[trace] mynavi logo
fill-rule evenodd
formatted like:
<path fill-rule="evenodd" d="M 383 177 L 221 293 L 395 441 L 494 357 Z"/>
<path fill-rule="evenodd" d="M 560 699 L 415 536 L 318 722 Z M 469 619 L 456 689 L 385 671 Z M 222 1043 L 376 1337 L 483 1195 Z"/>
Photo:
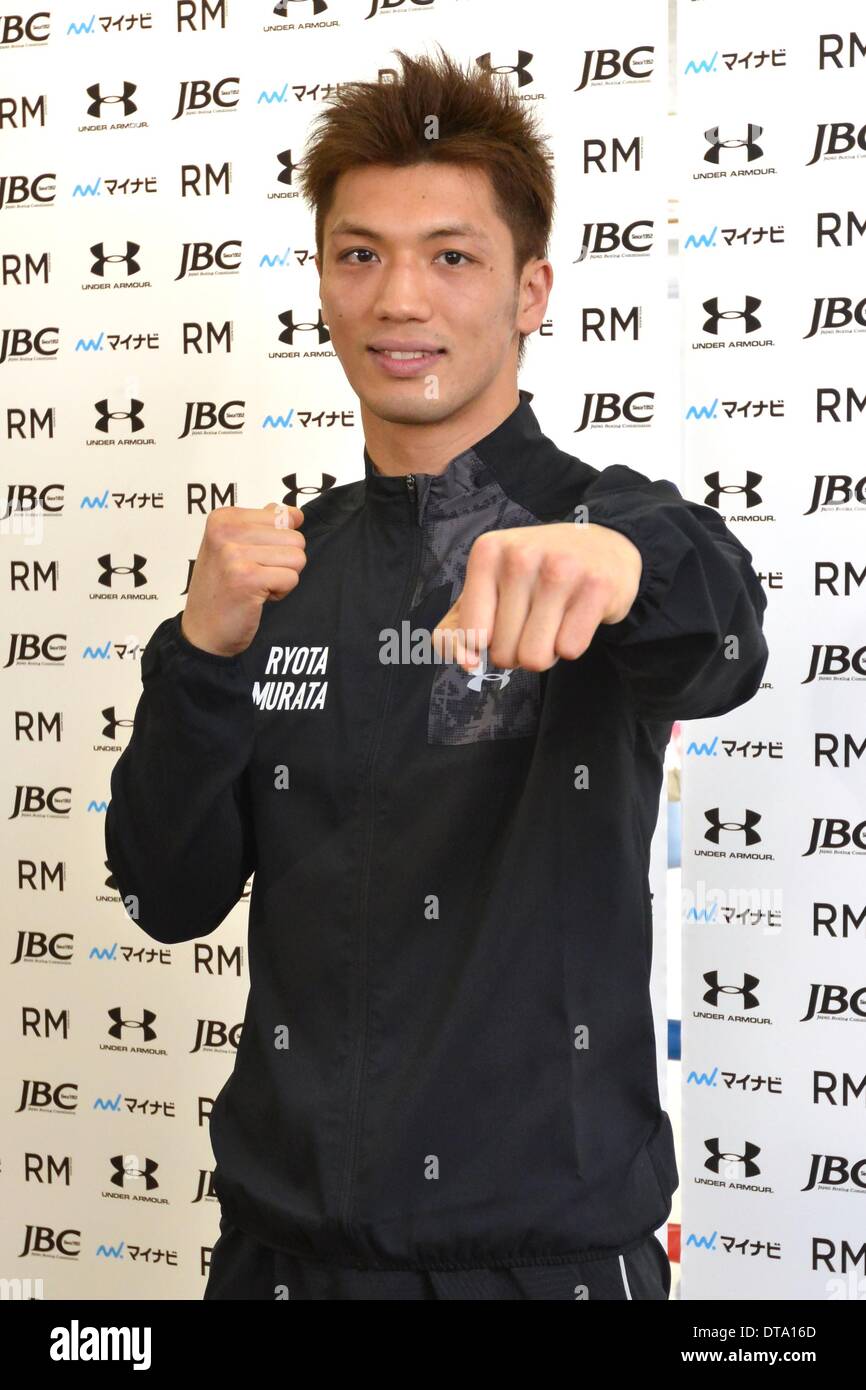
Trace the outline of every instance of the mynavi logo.
<path fill-rule="evenodd" d="M 78 1319 L 72 1319 L 69 1325 L 59 1325 L 52 1328 L 49 1355 L 54 1362 L 94 1362 L 98 1361 L 131 1362 L 135 1371 L 149 1369 L 151 1365 L 151 1343 L 152 1329 L 148 1326 L 114 1325 L 110 1327 L 81 1325 Z"/>
<path fill-rule="evenodd" d="M 612 86 L 635 82 L 645 82 L 653 75 L 654 46 L 642 45 L 633 48 L 624 54 L 617 48 L 584 50 L 584 59 L 580 81 L 573 91 L 578 93 L 588 86 L 593 87 L 601 85 Z"/>
<path fill-rule="evenodd" d="M 800 857 L 808 857 L 815 853 L 851 854 L 866 853 L 866 820 L 854 824 L 845 818 L 813 818 L 811 835 L 808 848 Z"/>
<path fill-rule="evenodd" d="M 813 983 L 810 988 L 810 992 L 807 1010 L 799 1021 L 803 1022 L 818 1019 L 825 1020 L 866 1021 L 866 985 L 850 992 L 845 985 Z"/>
<path fill-rule="evenodd" d="M 577 264 L 591 258 L 620 259 L 626 257 L 644 255 L 653 249 L 654 222 L 650 219 L 642 219 L 626 224 L 612 222 L 584 223 L 580 253 L 573 263 Z"/>
<path fill-rule="evenodd" d="M 716 1248 L 715 1244 L 718 1233 L 716 1230 L 709 1237 L 700 1234 L 690 1233 L 686 1240 L 686 1247 L 691 1248 L 702 1249 L 715 1252 Z"/>
<path fill-rule="evenodd" d="M 719 1071 L 719 1067 L 714 1067 L 711 1072 L 698 1072 L 692 1068 L 686 1079 L 686 1084 L 690 1085 L 705 1086 L 714 1089 L 717 1085 L 717 1079 Z"/>
<path fill-rule="evenodd" d="M 800 1190 L 805 1192 L 818 1188 L 824 1188 L 835 1191 L 866 1192 L 866 1156 L 853 1162 L 843 1156 L 813 1153 L 807 1182 Z"/>

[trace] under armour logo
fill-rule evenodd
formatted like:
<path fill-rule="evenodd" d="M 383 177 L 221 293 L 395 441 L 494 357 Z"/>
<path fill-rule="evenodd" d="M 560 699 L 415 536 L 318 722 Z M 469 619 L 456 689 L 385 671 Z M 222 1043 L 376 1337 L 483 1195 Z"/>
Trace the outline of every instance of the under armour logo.
<path fill-rule="evenodd" d="M 133 398 L 130 402 L 131 411 L 108 411 L 108 399 L 104 398 L 94 404 L 99 417 L 95 425 L 96 430 L 107 433 L 110 419 L 129 419 L 131 432 L 135 433 L 144 428 L 144 424 L 141 418 L 144 402 Z"/>
<path fill-rule="evenodd" d="M 518 80 L 518 88 L 525 86 L 533 80 L 532 76 L 528 69 L 528 64 L 534 56 L 530 51 L 518 50 L 517 56 L 518 60 L 516 65 L 502 65 L 495 67 L 491 67 L 491 56 L 489 52 L 476 58 L 477 65 L 488 72 L 497 73 L 504 73 L 509 72 L 517 74 Z"/>
<path fill-rule="evenodd" d="M 293 506 L 297 505 L 297 497 L 303 494 L 318 495 L 330 489 L 336 481 L 336 476 L 323 473 L 321 486 L 306 485 L 298 486 L 296 472 L 281 478 L 286 490 L 283 500 L 285 504 Z"/>
<path fill-rule="evenodd" d="M 762 499 L 755 486 L 761 479 L 762 475 L 747 469 L 745 485 L 737 485 L 733 484 L 721 485 L 719 472 L 714 472 L 704 476 L 704 481 L 711 487 L 704 500 L 706 504 L 718 507 L 721 494 L 744 494 L 746 507 L 752 507 L 760 504 Z"/>
<path fill-rule="evenodd" d="M 140 245 L 127 240 L 127 249 L 125 254 L 119 254 L 105 255 L 103 242 L 91 245 L 90 250 L 95 259 L 91 269 L 94 274 L 103 276 L 106 263 L 111 262 L 125 262 L 130 275 L 139 273 L 141 267 L 138 261 L 134 259 L 140 249 Z"/>
<path fill-rule="evenodd" d="M 122 94 L 102 96 L 100 92 L 100 84 L 96 83 L 86 89 L 87 95 L 92 98 L 92 103 L 87 109 L 87 114 L 96 117 L 101 116 L 101 108 L 103 104 L 123 103 L 123 115 L 128 116 L 137 111 L 137 106 L 131 99 L 132 93 L 136 90 L 137 84 L 129 81 L 124 81 Z"/>
<path fill-rule="evenodd" d="M 142 1019 L 124 1019 L 121 1014 L 120 1008 L 115 1007 L 107 1011 L 110 1018 L 114 1020 L 113 1024 L 108 1030 L 109 1035 L 116 1038 L 122 1038 L 122 1029 L 127 1028 L 142 1029 L 142 1041 L 152 1041 L 156 1036 L 156 1032 L 150 1026 L 156 1017 L 155 1013 L 145 1008 L 142 1012 Z"/>
<path fill-rule="evenodd" d="M 115 715 L 115 706 L 105 708 L 100 712 L 107 721 L 102 730 L 102 735 L 113 742 L 116 736 L 116 732 L 119 727 L 133 727 L 133 719 L 118 719 Z"/>
<path fill-rule="evenodd" d="M 317 331 L 318 339 L 320 345 L 330 341 L 330 333 L 323 321 L 321 306 L 316 321 L 296 324 L 293 319 L 293 314 L 290 310 L 278 316 L 279 322 L 284 325 L 284 332 L 279 335 L 279 341 L 293 345 L 293 337 L 295 332 L 302 331 Z"/>
<path fill-rule="evenodd" d="M 754 332 L 761 327 L 761 323 L 754 312 L 761 303 L 760 299 L 746 294 L 745 301 L 745 308 L 741 311 L 735 310 L 719 311 L 717 296 L 703 302 L 703 307 L 709 315 L 703 326 L 704 331 L 717 336 L 719 321 L 723 319 L 744 319 L 744 332 L 749 333 Z"/>
<path fill-rule="evenodd" d="M 761 814 L 749 809 L 744 810 L 745 819 L 743 823 L 735 822 L 721 822 L 719 818 L 719 806 L 705 811 L 705 815 L 710 827 L 705 833 L 704 838 L 716 844 L 719 844 L 719 834 L 721 830 L 736 831 L 741 831 L 745 833 L 745 845 L 751 845 L 761 842 L 761 836 L 754 828 L 761 819 Z"/>
<path fill-rule="evenodd" d="M 704 161 L 719 165 L 721 149 L 746 148 L 748 162 L 763 156 L 764 151 L 756 142 L 758 136 L 762 134 L 763 127 L 750 123 L 747 127 L 747 138 L 743 140 L 734 139 L 726 140 L 719 140 L 719 126 L 710 128 L 704 132 L 705 137 L 710 143 L 710 149 L 704 154 Z"/>
<path fill-rule="evenodd" d="M 277 158 L 278 163 L 282 166 L 282 170 L 278 176 L 277 181 L 282 184 L 291 186 L 294 171 L 300 167 L 303 161 L 296 162 L 292 160 L 291 153 L 291 149 L 278 153 Z"/>
<path fill-rule="evenodd" d="M 720 1151 L 718 1137 L 705 1140 L 705 1146 L 711 1156 L 705 1162 L 705 1167 L 718 1175 L 722 1160 L 729 1162 L 735 1162 L 743 1165 L 745 1178 L 758 1176 L 761 1170 L 753 1160 L 760 1151 L 760 1146 L 745 1140 L 743 1154 L 730 1153 Z"/>
<path fill-rule="evenodd" d="M 136 1179 L 144 1176 L 146 1191 L 159 1186 L 158 1180 L 152 1176 L 159 1164 L 154 1160 L 149 1158 L 145 1159 L 143 1168 L 137 1166 L 135 1155 L 116 1155 L 111 1157 L 110 1162 L 114 1172 L 110 1180 L 113 1185 L 123 1187 L 126 1179 Z"/>
<path fill-rule="evenodd" d="M 744 1008 L 749 1009 L 757 1007 L 759 1001 L 754 989 L 759 982 L 759 978 L 744 972 L 742 986 L 722 985 L 718 984 L 718 971 L 714 970 L 704 974 L 703 979 L 710 987 L 703 996 L 703 1000 L 714 1007 L 718 1007 L 719 995 L 724 994 L 738 995 L 742 996 Z"/>
<path fill-rule="evenodd" d="M 287 3 L 308 3 L 308 0 L 280 0 L 274 7 L 273 13 L 278 16 L 283 18 L 287 17 Z M 313 17 L 317 16 L 323 12 L 328 8 L 326 0 L 312 0 L 313 4 Z"/>
<path fill-rule="evenodd" d="M 101 585 L 110 587 L 113 575 L 125 573 L 134 575 L 134 587 L 138 588 L 148 582 L 143 572 L 146 561 L 146 556 L 134 554 L 133 559 L 133 565 L 129 567 L 119 566 L 112 566 L 110 553 L 97 557 L 98 563 L 103 572 L 96 581 Z"/>
<path fill-rule="evenodd" d="M 487 672 L 486 667 L 486 656 L 481 659 L 479 667 L 473 672 L 467 683 L 467 688 L 480 693 L 483 689 L 485 682 L 499 681 L 498 690 L 503 689 L 509 683 L 511 673 L 514 668 L 508 668 L 500 672 Z"/>

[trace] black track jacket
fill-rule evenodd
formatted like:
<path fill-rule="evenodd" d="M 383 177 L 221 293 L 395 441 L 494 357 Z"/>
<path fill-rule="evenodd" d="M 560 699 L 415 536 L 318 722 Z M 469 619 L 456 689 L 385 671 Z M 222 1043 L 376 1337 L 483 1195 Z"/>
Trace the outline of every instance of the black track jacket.
<path fill-rule="evenodd" d="M 142 688 L 129 744 L 113 767 L 105 828 L 107 857 L 128 912 L 148 936 L 169 944 L 214 933 L 253 875 L 248 943 L 250 988 L 234 1070 L 212 1106 L 213 1189 L 228 1220 L 265 1244 L 305 1257 L 369 1268 L 446 1268 L 564 1262 L 629 1246 L 667 1220 L 678 1177 L 669 1115 L 660 1107 L 649 984 L 652 941 L 648 862 L 672 721 L 729 712 L 756 694 L 769 656 L 762 628 L 766 597 L 747 551 L 714 510 L 621 464 L 599 470 L 561 450 L 542 433 L 525 390 L 510 416 L 438 475 L 384 476 L 364 449 L 365 479 L 325 491 L 304 507 L 307 563 L 294 592 L 264 606 L 257 638 L 237 657 L 209 655 L 180 634 L 180 612 L 159 624 L 141 655 Z M 624 621 L 599 627 L 586 653 L 539 673 L 410 660 L 461 592 L 470 545 L 485 531 L 571 520 L 582 503 L 588 519 L 626 534 L 644 558 L 639 594 Z"/>

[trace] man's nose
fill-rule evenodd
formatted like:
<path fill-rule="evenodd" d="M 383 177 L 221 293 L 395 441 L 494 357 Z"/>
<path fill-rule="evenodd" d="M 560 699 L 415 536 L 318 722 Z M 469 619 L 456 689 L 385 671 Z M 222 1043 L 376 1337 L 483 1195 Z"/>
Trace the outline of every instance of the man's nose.
<path fill-rule="evenodd" d="M 403 317 L 422 318 L 428 316 L 430 309 L 430 295 L 429 286 L 424 268 L 415 263 L 401 261 L 385 267 L 378 278 L 376 301 L 374 307 L 376 313 L 390 317 Z"/>

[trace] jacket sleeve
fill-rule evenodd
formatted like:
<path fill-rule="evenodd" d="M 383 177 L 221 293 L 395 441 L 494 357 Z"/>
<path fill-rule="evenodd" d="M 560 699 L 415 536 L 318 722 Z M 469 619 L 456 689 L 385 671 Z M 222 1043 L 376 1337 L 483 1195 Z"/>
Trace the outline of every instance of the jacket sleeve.
<path fill-rule="evenodd" d="M 163 943 L 177 943 L 212 933 L 239 899 L 256 862 L 248 768 L 254 741 L 254 713 L 242 656 L 224 657 L 195 648 L 182 634 L 179 613 L 158 625 L 141 656 L 142 691 L 136 708 L 130 740 L 112 769 L 104 829 L 107 859 L 128 915 L 147 935 Z"/>
<path fill-rule="evenodd" d="M 752 556 L 713 508 L 685 500 L 673 482 L 653 481 L 621 464 L 600 471 L 580 497 L 587 510 L 584 520 L 613 528 L 627 536 L 641 552 L 643 566 L 638 593 L 628 615 L 616 624 L 600 624 L 596 634 L 630 691 L 639 717 L 667 721 L 721 715 L 747 702 L 758 690 L 770 653 L 762 630 L 767 597 L 751 563 Z"/>

